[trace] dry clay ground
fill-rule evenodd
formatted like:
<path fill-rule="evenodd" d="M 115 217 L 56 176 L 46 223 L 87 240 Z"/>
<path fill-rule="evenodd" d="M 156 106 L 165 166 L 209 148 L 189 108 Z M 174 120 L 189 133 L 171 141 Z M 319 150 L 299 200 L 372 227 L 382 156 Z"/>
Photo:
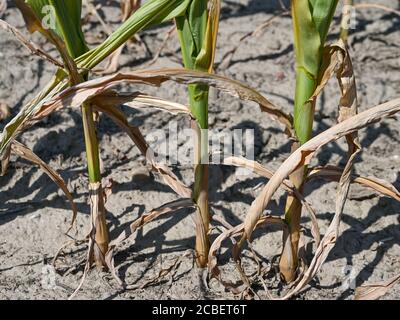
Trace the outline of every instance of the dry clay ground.
<path fill-rule="evenodd" d="M 69 205 L 62 193 L 41 171 L 24 161 L 13 159 L 7 174 L 0 179 L 0 299 L 66 299 L 82 278 L 85 246 L 68 248 L 67 256 L 58 263 L 60 273 L 51 278 L 51 269 L 45 268 L 57 251 L 68 239 L 64 234 L 71 217 Z M 297 299 L 351 299 L 355 291 L 345 285 L 350 273 L 356 285 L 387 279 L 400 271 L 400 204 L 388 198 L 380 198 L 368 190 L 353 185 L 344 212 L 340 239 L 316 278 Z M 119 131 L 110 120 L 101 117 L 99 129 L 104 176 L 115 180 L 113 193 L 106 204 L 111 237 L 116 237 L 128 223 L 149 210 L 177 198 L 172 191 L 149 175 L 136 149 L 125 134 Z M 364 9 L 357 12 L 357 29 L 352 31 L 350 43 L 357 81 L 360 111 L 400 96 L 400 17 L 377 9 Z M 216 71 L 248 84 L 288 111 L 292 109 L 294 84 L 294 60 L 290 18 L 286 16 L 275 20 L 262 34 L 242 43 L 228 68 Z M 79 111 L 66 108 L 39 124 L 18 138 L 59 171 L 67 182 L 79 206 L 78 229 L 80 238 L 84 236 L 89 224 L 84 146 Z M 120 276 L 128 283 L 140 285 L 155 277 L 162 268 L 166 268 L 194 246 L 194 225 L 190 212 L 182 211 L 153 222 L 126 241 L 115 256 Z M 235 298 L 214 281 L 206 289 L 190 255 L 181 259 L 181 263 L 174 272 L 152 285 L 134 290 L 120 291 L 109 275 L 91 272 L 76 298 L 83 299 L 205 299 Z M 289 144 L 280 126 L 261 113 L 255 104 L 241 102 L 230 96 L 211 91 L 210 126 L 221 129 L 250 128 L 255 130 L 255 155 L 257 160 L 275 170 L 289 154 Z M 52 66 L 32 56 L 6 32 L 0 30 L 0 101 L 12 106 L 12 116 L 48 81 L 54 71 Z M 400 188 L 400 117 L 393 117 L 360 132 L 363 151 L 357 162 L 356 171 L 363 175 L 372 175 L 388 180 Z M 265 180 L 254 175 L 242 179 L 233 168 L 211 166 L 211 201 L 215 214 L 221 215 L 232 225 L 240 223 Z M 280 11 L 277 1 L 242 0 L 224 1 L 217 61 L 236 44 L 240 37 Z M 309 200 L 317 210 L 321 231 L 325 230 L 333 215 L 336 184 L 316 181 L 306 191 Z M 167 129 L 169 122 L 178 118 L 181 129 L 189 126 L 188 119 L 150 110 L 138 112 L 126 110 L 130 115 L 130 121 L 148 133 L 155 129 Z M 333 79 L 320 97 L 316 117 L 315 131 L 319 132 L 335 124 L 338 88 Z M 281 233 L 276 229 L 267 234 L 256 231 L 253 249 L 264 258 L 264 266 L 275 265 L 281 242 Z M 330 144 L 318 153 L 313 164 L 342 164 L 346 151 L 343 141 Z M 161 88 L 133 87 L 124 86 L 125 90 L 140 90 L 185 103 L 186 95 L 184 86 L 168 83 Z M 124 51 L 121 61 L 123 70 L 137 69 L 152 58 L 139 47 L 132 46 Z M 154 67 L 179 65 L 179 45 L 174 35 Z M 143 32 L 141 36 L 153 53 L 158 51 L 170 24 Z M 231 244 L 226 242 L 219 256 L 225 278 L 232 281 L 238 278 L 229 259 Z M 95 17 L 84 27 L 88 39 L 94 44 L 105 35 Z M 104 6 L 105 18 L 114 29 L 119 24 L 119 12 L 116 3 Z M 11 6 L 3 18 L 24 31 L 21 15 Z M 174 166 L 174 170 L 188 185 L 193 180 L 190 166 Z M 281 214 L 285 196 L 279 193 L 268 209 L 274 214 Z M 338 36 L 339 22 L 337 14 L 330 38 L 333 42 Z M 400 286 L 396 286 L 385 298 L 400 298 Z M 398 1 L 381 0 L 376 2 L 399 9 Z M 267 280 L 277 294 L 281 289 L 273 277 Z M 305 234 L 310 241 L 309 218 L 304 216 Z M 55 51 L 39 37 L 34 35 L 35 40 L 47 50 Z M 257 287 L 260 297 L 266 297 L 261 287 Z"/>

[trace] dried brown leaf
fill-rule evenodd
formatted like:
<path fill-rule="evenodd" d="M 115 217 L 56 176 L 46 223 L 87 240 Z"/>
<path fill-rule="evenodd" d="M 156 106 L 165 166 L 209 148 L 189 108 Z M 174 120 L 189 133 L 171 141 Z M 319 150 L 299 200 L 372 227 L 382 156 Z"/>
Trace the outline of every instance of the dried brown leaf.
<path fill-rule="evenodd" d="M 169 69 L 165 68 L 163 69 L 134 71 L 125 73 L 117 73 L 114 75 L 100 78 L 85 82 L 72 87 L 65 90 L 46 103 L 42 105 L 35 115 L 33 121 L 40 119 L 46 116 L 55 110 L 67 105 L 74 106 L 82 104 L 85 101 L 97 95 L 106 91 L 112 87 L 124 82 L 136 84 L 144 84 L 158 86 L 167 81 L 173 81 L 184 84 L 200 83 L 207 84 L 241 99 L 251 101 L 258 103 L 262 111 L 267 113 L 272 117 L 284 125 L 287 132 L 292 133 L 292 117 L 280 110 L 259 93 L 255 90 L 237 81 L 222 76 L 198 71 L 181 69 Z"/>
<path fill-rule="evenodd" d="M 73 214 L 72 220 L 69 228 L 67 232 L 71 229 L 76 219 L 77 213 L 77 207 L 70 192 L 69 191 L 67 185 L 62 177 L 53 169 L 42 160 L 26 146 L 16 141 L 14 141 L 11 146 L 11 149 L 13 153 L 39 166 L 58 186 L 64 193 L 68 199 L 70 203 L 72 208 Z"/>
<path fill-rule="evenodd" d="M 400 192 L 396 189 L 394 185 L 382 179 L 370 176 L 366 177 L 352 174 L 351 179 L 352 183 L 353 182 L 372 189 L 378 193 L 382 195 L 390 197 L 400 202 Z M 317 167 L 311 170 L 307 178 L 309 180 L 320 177 L 326 179 L 334 181 L 339 181 L 340 177 L 342 174 L 343 170 L 340 168 L 332 166 L 328 166 L 324 167 Z"/>
<path fill-rule="evenodd" d="M 100 102 L 96 105 L 94 105 L 96 109 L 104 113 L 109 116 L 112 120 L 126 132 L 139 149 L 148 162 L 152 166 L 152 170 L 156 173 L 160 175 L 164 182 L 169 186 L 179 195 L 184 198 L 191 198 L 191 189 L 181 182 L 177 176 L 165 165 L 161 163 L 157 163 L 154 157 L 154 153 L 150 147 L 145 140 L 139 129 L 129 124 L 125 116 L 122 111 L 117 108 L 107 107 L 103 107 Z"/>
<path fill-rule="evenodd" d="M 106 92 L 95 97 L 91 101 L 95 104 L 100 105 L 104 107 L 114 108 L 123 105 L 130 107 L 134 109 L 149 108 L 155 108 L 161 110 L 166 111 L 172 114 L 186 114 L 191 115 L 189 107 L 182 104 L 170 101 L 160 98 L 144 94 L 139 92 L 122 94 L 114 92 Z"/>
<path fill-rule="evenodd" d="M 315 241 L 315 242 L 318 247 L 320 240 L 320 232 L 316 215 L 315 211 L 312 206 L 308 203 L 300 192 L 295 188 L 293 184 L 289 179 L 285 179 L 282 184 L 281 187 L 295 196 L 302 204 L 306 209 L 310 216 L 311 222 L 312 223 L 311 232 Z M 235 157 L 231 156 L 223 159 L 223 164 L 241 167 L 251 170 L 254 170 L 256 173 L 269 179 L 273 176 L 274 172 L 271 170 L 263 166 L 259 163 L 242 157 Z"/>
<path fill-rule="evenodd" d="M 355 289 L 355 300 L 374 300 L 378 299 L 384 295 L 394 286 L 398 283 L 400 283 L 400 274 L 394 277 L 393 277 L 388 280 L 380 282 L 367 285 L 363 285 Z"/>
<path fill-rule="evenodd" d="M 25 38 L 25 36 L 18 30 L 3 20 L 0 19 L 0 27 L 5 30 L 13 34 L 18 41 L 26 48 L 32 53 L 53 64 L 58 67 L 63 67 L 63 63 L 59 62 L 44 51 L 37 45 L 33 42 Z"/>

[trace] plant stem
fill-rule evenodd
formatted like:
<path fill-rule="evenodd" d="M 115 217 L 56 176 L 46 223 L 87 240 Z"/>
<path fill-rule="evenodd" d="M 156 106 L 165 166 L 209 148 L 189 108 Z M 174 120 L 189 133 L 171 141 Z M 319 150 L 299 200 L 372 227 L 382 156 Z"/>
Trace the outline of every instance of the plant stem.
<path fill-rule="evenodd" d="M 341 39 L 346 43 L 347 43 L 350 25 L 351 13 L 350 7 L 351 9 L 353 5 L 354 0 L 344 0 L 344 5 L 342 15 L 341 26 L 340 35 L 340 39 Z"/>
<path fill-rule="evenodd" d="M 291 8 L 293 23 L 294 44 L 296 57 L 296 85 L 294 115 L 294 125 L 296 136 L 298 141 L 292 146 L 292 151 L 296 150 L 299 146 L 305 143 L 311 138 L 316 99 L 313 95 L 318 83 L 319 76 L 323 55 L 323 50 L 329 29 L 338 1 L 334 0 L 327 1 L 323 0 L 292 0 Z M 298 265 L 298 247 L 300 235 L 300 223 L 302 207 L 301 202 L 289 194 L 285 209 L 285 221 L 288 227 L 284 232 L 283 237 L 284 247 L 279 262 L 280 272 L 284 281 L 291 282 L 296 278 L 296 272 Z M 301 194 L 302 192 L 304 180 L 307 175 L 307 167 L 303 166 L 288 177 Z"/>
<path fill-rule="evenodd" d="M 108 249 L 109 239 L 108 231 L 106 222 L 102 188 L 101 183 L 101 178 L 99 152 L 98 142 L 93 110 L 90 104 L 84 103 L 81 108 L 84 132 L 89 179 L 90 202 L 92 226 L 94 230 L 95 247 L 93 260 L 99 268 L 105 266 L 104 257 Z"/>
<path fill-rule="evenodd" d="M 192 113 L 196 119 L 191 127 L 196 131 L 195 144 L 195 153 L 194 158 L 195 164 L 194 168 L 195 172 L 195 180 L 193 190 L 193 201 L 197 204 L 196 239 L 195 249 L 197 254 L 197 262 L 198 266 L 204 268 L 207 264 L 210 245 L 208 236 L 210 220 L 208 198 L 209 187 L 208 180 L 209 179 L 208 152 L 208 87 L 203 85 L 189 85 L 190 106 Z"/>

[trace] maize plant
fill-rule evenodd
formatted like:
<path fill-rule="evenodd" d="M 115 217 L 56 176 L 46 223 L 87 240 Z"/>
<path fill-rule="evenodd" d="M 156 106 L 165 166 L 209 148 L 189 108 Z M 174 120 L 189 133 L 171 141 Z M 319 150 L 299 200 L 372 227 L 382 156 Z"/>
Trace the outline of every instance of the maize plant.
<path fill-rule="evenodd" d="M 207 263 L 207 259 L 209 251 L 209 241 L 208 236 L 210 219 L 208 197 L 208 136 L 207 132 L 208 128 L 208 94 L 209 88 L 205 85 L 197 84 L 189 85 L 190 108 L 194 118 L 192 127 L 196 133 L 195 157 L 194 162 L 195 180 L 193 190 L 193 199 L 197 206 L 196 233 L 196 241 L 197 261 L 199 266 L 205 267 Z M 193 0 L 183 16 L 176 18 L 176 23 L 182 50 L 182 55 L 185 67 L 192 70 L 197 70 L 212 73 L 215 54 L 219 19 L 219 11 L 220 5 L 219 1 L 197 0 Z"/>
<path fill-rule="evenodd" d="M 28 28 L 31 32 L 40 31 L 56 46 L 63 60 L 64 68 L 60 68 L 49 85 L 25 107 L 20 112 L 5 128 L 2 138 L 2 152 L 7 160 L 10 148 L 9 144 L 23 123 L 56 94 L 70 86 L 76 85 L 88 79 L 89 75 L 88 71 L 97 65 L 127 41 L 138 31 L 146 27 L 181 16 L 185 17 L 192 0 L 178 0 L 174 1 L 160 0 L 148 1 L 103 43 L 96 48 L 89 50 L 86 44 L 80 26 L 82 1 L 26 1 L 18 0 L 17 4 L 24 16 Z M 96 131 L 96 114 L 88 101 L 81 105 L 85 139 L 89 178 L 89 185 L 91 201 L 92 228 L 94 245 L 91 255 L 90 260 L 94 259 L 97 265 L 105 266 L 104 257 L 108 249 L 108 233 L 106 224 L 101 182 L 100 164 Z M 54 11 L 54 29 L 46 27 L 41 23 L 47 18 L 52 19 L 52 16 L 46 16 L 46 9 L 50 6 Z M 142 147 L 142 151 L 146 153 L 146 147 Z M 3 168 L 7 161 L 3 159 Z"/>
<path fill-rule="evenodd" d="M 292 13 L 294 36 L 294 42 L 296 61 L 296 81 L 294 115 L 294 128 L 297 141 L 292 148 L 293 151 L 308 141 L 312 135 L 312 131 L 316 100 L 314 93 L 320 81 L 320 77 L 324 46 L 329 29 L 338 1 L 313 0 L 294 0 L 291 7 Z M 283 242 L 285 246 L 280 259 L 280 272 L 285 281 L 290 282 L 295 279 L 296 271 L 298 264 L 298 246 L 300 235 L 300 223 L 302 207 L 301 203 L 295 197 L 289 196 L 287 200 L 286 207 L 285 220 L 289 227 L 287 232 L 285 232 Z M 302 167 L 289 177 L 295 187 L 301 191 L 305 176 L 307 175 L 307 167 Z M 289 236 L 290 241 L 287 240 Z"/>

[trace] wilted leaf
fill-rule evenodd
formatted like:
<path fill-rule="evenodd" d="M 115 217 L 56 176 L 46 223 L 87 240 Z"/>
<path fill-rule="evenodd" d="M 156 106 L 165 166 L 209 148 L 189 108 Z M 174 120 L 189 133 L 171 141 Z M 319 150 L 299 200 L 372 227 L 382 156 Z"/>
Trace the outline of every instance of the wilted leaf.
<path fill-rule="evenodd" d="M 74 106 L 80 105 L 85 101 L 108 90 L 112 87 L 124 82 L 136 84 L 144 84 L 158 86 L 167 81 L 173 81 L 184 84 L 200 83 L 209 85 L 243 100 L 252 101 L 258 103 L 262 111 L 267 113 L 274 118 L 283 124 L 288 131 L 292 131 L 291 124 L 292 118 L 276 107 L 258 92 L 239 82 L 220 75 L 216 75 L 198 71 L 181 69 L 169 69 L 165 68 L 163 69 L 134 71 L 125 73 L 121 73 L 88 81 L 67 89 L 55 96 L 48 102 L 42 105 L 39 110 L 36 110 L 33 120 L 38 120 L 46 116 L 55 110 L 67 105 Z"/>
<path fill-rule="evenodd" d="M 355 300 L 374 300 L 378 299 L 384 295 L 395 285 L 400 282 L 400 274 L 388 280 L 372 284 L 363 285 L 359 287 L 356 288 L 355 293 Z"/>
<path fill-rule="evenodd" d="M 311 231 L 316 244 L 318 247 L 320 240 L 320 233 L 319 229 L 318 222 L 315 211 L 309 203 L 305 199 L 301 193 L 295 188 L 293 184 L 289 179 L 285 179 L 281 186 L 288 192 L 294 195 L 302 204 L 306 209 L 310 216 L 311 222 L 312 224 Z M 241 157 L 232 157 L 234 156 L 223 159 L 223 165 L 231 165 L 245 168 L 249 170 L 254 170 L 256 173 L 269 179 L 274 175 L 274 172 L 261 165 L 260 163 Z"/>
<path fill-rule="evenodd" d="M 71 205 L 73 213 L 73 217 L 69 228 L 67 232 L 71 229 L 75 221 L 77 214 L 77 207 L 70 192 L 69 191 L 67 185 L 62 177 L 58 173 L 42 160 L 34 153 L 27 147 L 20 143 L 16 141 L 14 141 L 11 146 L 11 149 L 13 153 L 39 166 L 58 186 L 62 190 L 69 201 Z"/>
<path fill-rule="evenodd" d="M 365 187 L 371 188 L 379 194 L 390 197 L 400 202 L 400 192 L 396 189 L 394 185 L 382 179 L 374 177 L 366 177 L 352 174 L 350 178 L 352 182 L 359 184 Z M 329 180 L 335 181 L 339 181 L 340 177 L 342 174 L 343 170 L 340 168 L 332 166 L 327 166 L 325 167 L 317 167 L 311 170 L 308 175 L 307 179 L 309 180 L 320 177 Z"/>
<path fill-rule="evenodd" d="M 119 126 L 125 131 L 140 150 L 142 154 L 151 165 L 154 172 L 160 175 L 164 182 L 173 189 L 176 193 L 182 197 L 187 198 L 191 198 L 191 189 L 182 183 L 179 179 L 166 165 L 156 162 L 154 158 L 154 153 L 149 146 L 138 128 L 131 125 L 128 122 L 125 115 L 118 108 L 114 108 L 104 107 L 99 102 L 95 107 L 100 111 L 105 113 L 107 115 Z"/>
<path fill-rule="evenodd" d="M 32 53 L 42 58 L 47 61 L 51 62 L 53 64 L 58 67 L 63 67 L 63 63 L 59 62 L 37 46 L 36 44 L 29 40 L 25 38 L 23 34 L 15 28 L 3 20 L 0 19 L 0 27 L 12 33 L 18 41 Z"/>

